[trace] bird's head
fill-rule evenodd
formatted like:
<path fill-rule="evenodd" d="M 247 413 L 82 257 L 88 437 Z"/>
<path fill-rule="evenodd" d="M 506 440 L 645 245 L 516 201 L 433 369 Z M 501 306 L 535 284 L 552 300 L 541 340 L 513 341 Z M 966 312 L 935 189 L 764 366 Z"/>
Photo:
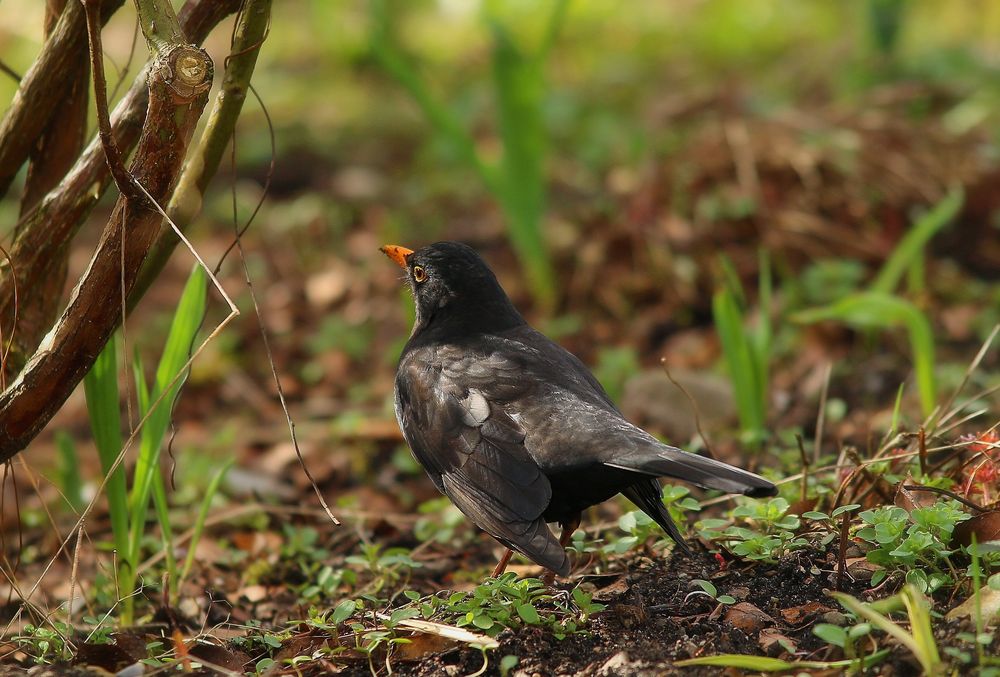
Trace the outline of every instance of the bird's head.
<path fill-rule="evenodd" d="M 415 299 L 416 317 L 413 331 L 414 335 L 426 328 L 447 327 L 468 332 L 497 331 L 524 323 L 523 319 L 510 301 L 491 270 L 478 254 L 469 246 L 456 242 L 438 242 L 415 251 L 396 245 L 385 245 L 379 249 L 406 271 L 407 279 Z"/>

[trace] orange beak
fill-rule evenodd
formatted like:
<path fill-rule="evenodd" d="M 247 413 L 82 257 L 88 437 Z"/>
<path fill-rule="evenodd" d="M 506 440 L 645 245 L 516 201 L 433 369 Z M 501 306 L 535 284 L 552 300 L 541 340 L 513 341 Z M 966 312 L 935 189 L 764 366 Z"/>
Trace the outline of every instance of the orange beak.
<path fill-rule="evenodd" d="M 380 248 L 381 253 L 382 252 L 402 268 L 406 269 L 407 265 L 406 258 L 413 253 L 413 250 L 401 246 L 393 245 L 385 245 Z"/>

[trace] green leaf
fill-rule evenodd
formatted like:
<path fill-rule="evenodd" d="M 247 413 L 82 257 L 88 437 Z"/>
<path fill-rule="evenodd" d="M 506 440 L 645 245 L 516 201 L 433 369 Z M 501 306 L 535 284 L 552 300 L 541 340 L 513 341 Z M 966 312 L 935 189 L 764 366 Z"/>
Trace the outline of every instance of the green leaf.
<path fill-rule="evenodd" d="M 743 325 L 743 318 L 734 292 L 728 287 L 724 287 L 713 295 L 713 315 L 722 347 L 724 359 L 732 380 L 736 399 L 741 428 L 756 439 L 763 435 L 766 392 L 762 398 L 761 384 L 759 380 L 761 358 L 755 353 L 756 348 Z"/>
<path fill-rule="evenodd" d="M 531 604 L 522 604 L 515 607 L 518 614 L 524 622 L 530 625 L 536 625 L 540 623 L 541 619 L 536 609 Z"/>
<path fill-rule="evenodd" d="M 386 623 L 387 627 L 396 627 L 401 621 L 414 618 L 420 615 L 420 611 L 413 607 L 404 606 L 393 611 Z"/>
<path fill-rule="evenodd" d="M 846 512 L 850 512 L 856 510 L 862 506 L 859 504 L 848 504 L 837 507 L 832 513 L 832 517 L 837 517 Z"/>
<path fill-rule="evenodd" d="M 520 659 L 515 655 L 506 655 L 500 660 L 499 667 L 502 676 L 508 675 L 512 669 L 518 665 Z"/>
<path fill-rule="evenodd" d="M 348 599 L 342 601 L 336 606 L 332 615 L 331 620 L 334 625 L 338 625 L 342 623 L 352 616 L 357 607 L 356 601 L 352 599 Z"/>
<path fill-rule="evenodd" d="M 940 661 L 930 628 L 930 619 L 923 596 L 912 585 L 906 585 L 899 596 L 909 612 L 913 634 L 911 634 L 870 605 L 861 602 L 850 595 L 838 592 L 829 593 L 849 611 L 857 616 L 865 619 L 875 627 L 890 635 L 903 645 L 917 658 L 926 674 L 935 674 Z"/>
<path fill-rule="evenodd" d="M 843 628 L 836 625 L 824 623 L 819 623 L 813 629 L 813 634 L 828 643 L 842 648 L 848 645 L 848 632 Z"/>
<path fill-rule="evenodd" d="M 472 624 L 480 629 L 487 630 L 493 627 L 494 623 L 494 620 L 488 616 L 483 614 L 474 614 L 472 618 Z"/>
<path fill-rule="evenodd" d="M 717 589 L 715 585 L 710 582 L 706 580 L 700 579 L 695 579 L 691 581 L 694 584 L 699 586 L 705 592 L 714 598 L 717 596 Z"/>

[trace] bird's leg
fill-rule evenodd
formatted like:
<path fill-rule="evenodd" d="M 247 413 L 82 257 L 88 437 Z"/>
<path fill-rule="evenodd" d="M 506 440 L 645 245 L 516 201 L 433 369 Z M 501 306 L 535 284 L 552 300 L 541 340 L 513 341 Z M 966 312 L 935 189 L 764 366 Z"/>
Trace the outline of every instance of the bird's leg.
<path fill-rule="evenodd" d="M 497 578 L 503 574 L 514 552 L 511 548 L 507 548 L 504 554 L 499 561 L 493 571 L 492 576 L 493 578 Z"/>
<path fill-rule="evenodd" d="M 581 515 L 577 514 L 576 516 L 571 518 L 567 521 L 561 523 L 562 527 L 562 531 L 559 540 L 560 546 L 564 548 L 570 542 L 572 535 L 580 525 Z M 549 586 L 554 584 L 555 573 L 547 570 L 542 579 L 545 584 Z"/>

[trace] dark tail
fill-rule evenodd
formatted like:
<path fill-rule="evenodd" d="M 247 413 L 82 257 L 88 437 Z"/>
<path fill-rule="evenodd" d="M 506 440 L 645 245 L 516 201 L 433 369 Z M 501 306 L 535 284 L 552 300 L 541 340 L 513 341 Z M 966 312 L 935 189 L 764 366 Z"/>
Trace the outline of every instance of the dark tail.
<path fill-rule="evenodd" d="M 686 555 L 691 556 L 693 553 L 682 537 L 662 501 L 662 490 L 655 479 L 641 481 L 627 488 L 621 493 L 632 502 L 652 519 L 676 542 L 678 546 Z"/>
<path fill-rule="evenodd" d="M 700 487 L 741 494 L 756 498 L 773 496 L 777 494 L 777 486 L 760 476 L 724 463 L 665 445 L 657 444 L 648 455 L 637 454 L 633 451 L 626 457 L 605 463 L 612 467 L 638 472 L 657 477 L 669 477 L 688 482 Z"/>

